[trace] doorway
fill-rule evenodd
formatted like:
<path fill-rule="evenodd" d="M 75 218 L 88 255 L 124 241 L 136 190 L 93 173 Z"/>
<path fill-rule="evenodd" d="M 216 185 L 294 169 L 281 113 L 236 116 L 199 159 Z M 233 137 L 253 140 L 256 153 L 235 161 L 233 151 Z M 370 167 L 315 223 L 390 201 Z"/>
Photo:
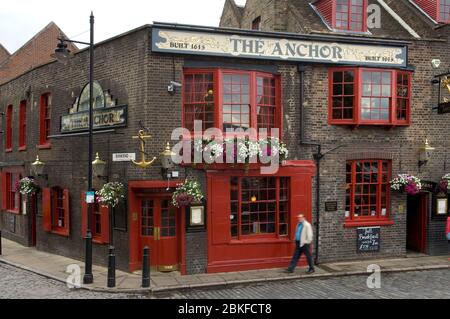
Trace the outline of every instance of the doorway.
<path fill-rule="evenodd" d="M 30 206 L 29 206 L 31 210 L 29 216 L 30 234 L 30 238 L 29 242 L 31 247 L 36 247 L 37 243 L 37 228 L 36 224 L 37 206 L 37 199 L 36 195 L 32 195 L 30 198 Z"/>
<path fill-rule="evenodd" d="M 142 197 L 140 200 L 140 214 L 139 218 L 140 232 L 140 251 L 146 246 L 151 249 L 151 255 L 150 259 L 152 267 L 162 272 L 169 272 L 179 270 L 179 240 L 178 236 L 179 218 L 178 209 L 172 205 L 170 197 Z"/>
<path fill-rule="evenodd" d="M 429 210 L 429 194 L 419 194 L 414 196 L 408 195 L 407 212 L 407 249 L 413 252 L 425 254 L 427 253 L 427 225 Z"/>

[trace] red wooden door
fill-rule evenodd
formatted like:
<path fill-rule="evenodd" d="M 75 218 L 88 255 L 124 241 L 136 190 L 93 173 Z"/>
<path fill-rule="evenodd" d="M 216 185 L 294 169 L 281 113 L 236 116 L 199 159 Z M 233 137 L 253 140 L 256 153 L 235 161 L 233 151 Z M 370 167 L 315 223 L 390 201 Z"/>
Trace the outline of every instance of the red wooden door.
<path fill-rule="evenodd" d="M 408 196 L 407 235 L 407 248 L 414 251 L 422 253 L 426 253 L 426 244 L 427 242 L 426 237 L 427 229 L 428 207 L 428 194 L 420 194 L 416 196 Z"/>
<path fill-rule="evenodd" d="M 37 243 L 36 234 L 36 215 L 37 211 L 36 206 L 36 195 L 32 195 L 30 198 L 31 202 L 31 211 L 30 215 L 31 221 L 31 246 L 34 247 L 35 247 Z"/>
<path fill-rule="evenodd" d="M 151 266 L 161 271 L 173 271 L 178 270 L 179 263 L 178 238 L 178 227 L 177 209 L 171 205 L 170 198 L 145 197 L 141 199 L 140 228 L 141 236 L 140 245 L 141 251 L 147 245 L 151 250 Z"/>

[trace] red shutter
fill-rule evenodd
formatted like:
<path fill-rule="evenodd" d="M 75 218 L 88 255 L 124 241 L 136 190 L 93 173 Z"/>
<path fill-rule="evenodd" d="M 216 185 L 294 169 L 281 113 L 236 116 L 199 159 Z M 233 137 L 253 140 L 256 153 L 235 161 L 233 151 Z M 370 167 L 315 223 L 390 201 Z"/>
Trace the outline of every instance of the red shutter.
<path fill-rule="evenodd" d="M 101 242 L 105 244 L 109 244 L 110 228 L 110 210 L 108 207 L 104 207 L 100 205 L 101 221 Z"/>
<path fill-rule="evenodd" d="M 8 193 L 7 186 L 7 178 L 8 174 L 6 172 L 2 172 L 1 175 L 1 193 L 2 199 L 1 204 L 2 210 L 7 210 L 7 191 Z"/>
<path fill-rule="evenodd" d="M 70 234 L 70 193 L 68 189 L 64 189 L 63 192 L 64 197 L 63 200 L 64 209 L 65 229 L 65 235 L 69 236 Z"/>
<path fill-rule="evenodd" d="M 88 222 L 87 217 L 88 209 L 87 204 L 85 200 L 86 193 L 84 192 L 82 192 L 81 199 L 81 234 L 82 238 L 85 238 L 87 234 L 87 226 Z"/>
<path fill-rule="evenodd" d="M 42 208 L 43 220 L 42 218 L 43 227 L 44 231 L 49 232 L 51 232 L 52 228 L 51 207 L 51 192 L 50 188 L 43 188 L 42 193 Z"/>
<path fill-rule="evenodd" d="M 210 227 L 213 244 L 222 244 L 229 243 L 231 239 L 230 227 L 230 213 L 231 209 L 230 204 L 230 177 L 225 175 L 226 176 L 213 176 L 209 178 L 208 185 L 209 190 L 208 199 L 211 204 L 211 210 Z"/>

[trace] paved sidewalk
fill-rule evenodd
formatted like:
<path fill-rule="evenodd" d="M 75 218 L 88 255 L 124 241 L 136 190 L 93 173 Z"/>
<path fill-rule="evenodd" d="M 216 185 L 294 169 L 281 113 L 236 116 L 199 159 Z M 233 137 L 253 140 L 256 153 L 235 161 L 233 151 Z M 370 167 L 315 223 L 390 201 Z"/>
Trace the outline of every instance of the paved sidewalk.
<path fill-rule="evenodd" d="M 139 272 L 132 274 L 120 271 L 116 271 L 116 279 L 117 287 L 113 289 L 106 288 L 107 276 L 107 267 L 93 266 L 93 272 L 95 281 L 93 285 L 85 286 L 81 288 L 95 291 L 117 293 L 130 293 L 161 292 L 199 288 L 212 288 L 241 285 L 256 283 L 282 281 L 307 278 L 324 278 L 367 274 L 367 266 L 374 264 L 379 265 L 383 272 L 398 272 L 443 269 L 450 269 L 450 262 L 448 257 L 432 257 L 415 255 L 410 258 L 386 259 L 355 262 L 348 262 L 321 264 L 313 275 L 306 275 L 303 269 L 299 269 L 293 274 L 285 274 L 282 269 L 261 270 L 220 274 L 183 276 L 176 272 L 167 274 L 157 273 L 151 273 L 152 284 L 150 289 L 141 289 L 141 276 Z M 3 239 L 3 254 L 0 258 L 0 262 L 4 263 L 42 275 L 49 278 L 64 282 L 69 275 L 66 271 L 67 266 L 74 264 L 79 265 L 83 275 L 84 269 L 84 263 L 76 260 L 38 251 L 33 248 L 27 248 L 8 240 Z"/>

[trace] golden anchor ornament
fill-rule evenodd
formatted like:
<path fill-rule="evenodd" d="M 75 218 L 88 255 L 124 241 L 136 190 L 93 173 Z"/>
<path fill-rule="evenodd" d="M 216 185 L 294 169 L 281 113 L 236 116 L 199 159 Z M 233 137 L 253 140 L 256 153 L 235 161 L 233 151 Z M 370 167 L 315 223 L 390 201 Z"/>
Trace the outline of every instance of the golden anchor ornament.
<path fill-rule="evenodd" d="M 146 159 L 146 151 L 145 153 L 146 140 L 151 138 L 153 137 L 149 135 L 145 135 L 144 129 L 139 131 L 139 136 L 133 136 L 133 139 L 139 139 L 141 144 L 140 148 L 141 158 L 141 162 L 137 162 L 133 160 L 131 161 L 135 164 L 143 169 L 145 169 L 153 165 L 153 164 L 157 159 L 157 157 L 154 157 L 149 163 Z"/>

